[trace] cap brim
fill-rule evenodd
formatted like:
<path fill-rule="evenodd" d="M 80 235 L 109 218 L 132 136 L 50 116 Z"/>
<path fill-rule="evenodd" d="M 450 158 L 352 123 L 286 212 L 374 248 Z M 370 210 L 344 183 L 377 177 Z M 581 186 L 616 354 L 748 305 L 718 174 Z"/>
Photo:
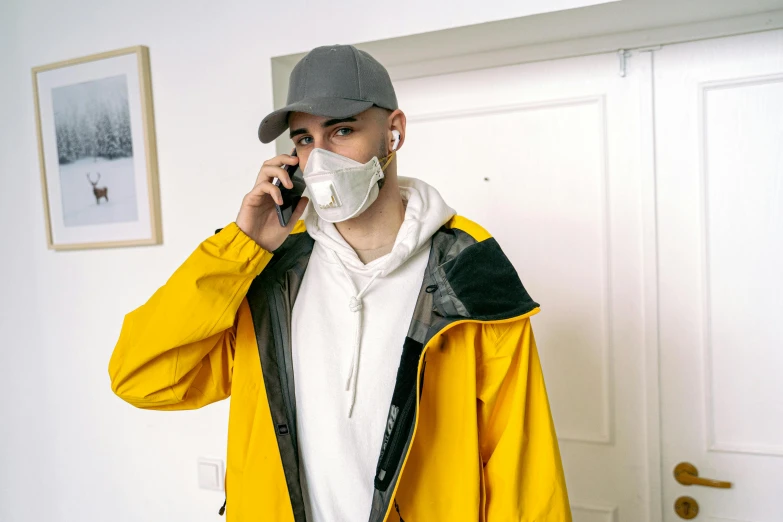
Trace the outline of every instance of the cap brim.
<path fill-rule="evenodd" d="M 259 125 L 258 136 L 261 142 L 269 143 L 274 140 L 288 128 L 288 116 L 290 112 L 301 112 L 325 117 L 344 118 L 356 115 L 368 109 L 373 106 L 373 102 L 368 101 L 337 98 L 310 98 L 295 102 L 273 112 L 266 116 Z"/>

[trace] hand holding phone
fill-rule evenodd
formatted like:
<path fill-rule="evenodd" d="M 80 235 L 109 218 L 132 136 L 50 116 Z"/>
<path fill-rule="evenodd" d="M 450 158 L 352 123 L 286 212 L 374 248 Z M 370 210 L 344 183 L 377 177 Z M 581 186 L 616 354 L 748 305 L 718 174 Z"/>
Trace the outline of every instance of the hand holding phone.
<path fill-rule="evenodd" d="M 253 188 L 244 197 L 236 221 L 238 228 L 265 250 L 271 252 L 277 249 L 285 240 L 304 211 L 309 198 L 300 196 L 306 186 L 302 177 L 290 175 L 296 172 L 299 159 L 293 154 L 282 154 L 266 160 L 260 169 Z M 291 185 L 290 189 L 285 185 Z"/>

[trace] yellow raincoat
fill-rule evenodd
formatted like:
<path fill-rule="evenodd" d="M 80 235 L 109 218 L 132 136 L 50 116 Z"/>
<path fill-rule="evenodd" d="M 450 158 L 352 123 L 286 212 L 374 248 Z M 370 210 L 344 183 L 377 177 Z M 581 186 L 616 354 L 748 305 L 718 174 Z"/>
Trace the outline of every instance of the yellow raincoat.
<path fill-rule="evenodd" d="M 369 522 L 571 521 L 565 481 L 537 350 L 529 318 L 539 311 L 493 238 L 479 225 L 456 215 L 434 235 L 429 263 L 406 342 L 393 401 L 400 407 L 390 419 L 388 449 L 380 456 Z M 147 303 L 126 315 L 109 367 L 112 389 L 120 398 L 137 407 L 154 410 L 194 409 L 231 396 L 228 432 L 225 510 L 228 522 L 305 522 L 298 466 L 290 338 L 290 314 L 313 243 L 300 220 L 286 242 L 274 253 L 263 250 L 233 222 L 203 242 Z"/>

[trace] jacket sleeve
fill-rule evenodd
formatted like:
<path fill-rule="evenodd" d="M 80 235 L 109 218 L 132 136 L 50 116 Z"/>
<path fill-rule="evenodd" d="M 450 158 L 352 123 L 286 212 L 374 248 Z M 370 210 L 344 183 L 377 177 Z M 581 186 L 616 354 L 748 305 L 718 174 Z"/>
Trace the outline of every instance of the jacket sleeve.
<path fill-rule="evenodd" d="M 566 522 L 572 520 L 563 470 L 540 363 L 529 317 L 508 323 L 486 324 L 482 332 L 480 356 L 477 366 L 477 378 L 479 446 L 483 468 L 483 486 L 485 490 L 484 520 L 491 522 L 509 521 Z"/>
<path fill-rule="evenodd" d="M 203 242 L 145 304 L 125 316 L 118 341 L 110 358 L 109 369 L 112 390 L 122 399 L 139 408 L 165 410 L 198 408 L 229 396 L 232 376 L 237 312 L 253 280 L 265 267 L 272 256 L 241 231 L 234 222 Z"/>

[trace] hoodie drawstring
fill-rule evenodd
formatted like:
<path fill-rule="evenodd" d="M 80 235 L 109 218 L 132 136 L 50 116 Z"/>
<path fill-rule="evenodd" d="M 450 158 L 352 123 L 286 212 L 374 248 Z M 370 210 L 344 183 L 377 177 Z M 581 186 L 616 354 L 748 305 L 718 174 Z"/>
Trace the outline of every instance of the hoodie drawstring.
<path fill-rule="evenodd" d="M 351 392 L 348 413 L 348 417 L 351 417 L 356 397 L 356 383 L 358 375 L 363 317 L 362 310 L 363 309 L 362 298 L 376 278 L 380 275 L 381 271 L 375 272 L 371 278 L 359 293 L 355 284 L 338 254 L 332 250 L 333 255 L 350 285 L 354 294 L 350 299 L 349 304 L 349 309 L 356 314 L 356 325 L 352 358 L 345 390 Z"/>

